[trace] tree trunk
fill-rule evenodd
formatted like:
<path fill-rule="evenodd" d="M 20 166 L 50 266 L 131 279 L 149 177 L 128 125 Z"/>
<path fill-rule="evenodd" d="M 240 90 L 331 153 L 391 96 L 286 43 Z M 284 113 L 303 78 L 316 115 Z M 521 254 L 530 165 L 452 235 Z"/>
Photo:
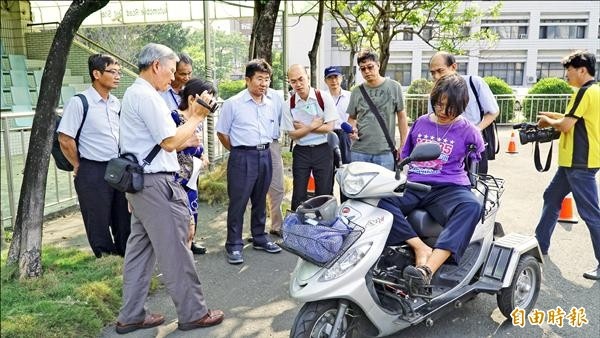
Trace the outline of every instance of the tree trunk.
<path fill-rule="evenodd" d="M 263 58 L 272 66 L 272 47 L 274 31 L 277 18 L 280 0 L 271 0 L 267 1 L 261 0 L 254 0 L 254 14 L 253 23 L 249 48 L 249 60 L 257 58 Z"/>
<path fill-rule="evenodd" d="M 349 66 L 348 70 L 345 75 L 347 80 L 347 90 L 351 90 L 349 89 L 354 85 L 355 79 L 355 75 L 354 62 L 357 51 L 353 48 L 352 47 L 349 56 Z"/>
<path fill-rule="evenodd" d="M 74 35 L 84 19 L 107 4 L 109 0 L 81 0 L 73 1 L 58 27 L 45 64 L 40 89 L 40 93 L 33 122 L 18 206 L 13 238 L 8 255 L 7 264 L 13 264 L 18 263 L 20 279 L 41 276 L 42 270 L 41 259 L 42 227 L 44 207 L 46 182 L 55 123 L 55 111 L 59 101 L 60 90 L 68 56 Z"/>
<path fill-rule="evenodd" d="M 322 30 L 323 23 L 324 7 L 324 2 L 319 0 L 319 9 L 316 30 L 314 38 L 312 47 L 308 54 L 309 59 L 310 63 L 310 71 L 311 87 L 315 88 L 317 87 L 316 83 L 317 79 L 317 60 L 318 52 Z"/>

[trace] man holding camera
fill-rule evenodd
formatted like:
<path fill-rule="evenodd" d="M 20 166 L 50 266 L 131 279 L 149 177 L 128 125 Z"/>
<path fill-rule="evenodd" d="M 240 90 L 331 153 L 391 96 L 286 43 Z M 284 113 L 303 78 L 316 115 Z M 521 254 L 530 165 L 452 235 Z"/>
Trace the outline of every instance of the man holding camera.
<path fill-rule="evenodd" d="M 561 61 L 566 71 L 566 79 L 570 85 L 579 89 L 570 99 L 565 114 L 550 112 L 540 112 L 538 124 L 539 128 L 552 127 L 560 131 L 559 146 L 559 168 L 543 195 L 544 203 L 540 220 L 536 228 L 536 236 L 543 254 L 547 254 L 552 233 L 556 225 L 562 201 L 567 194 L 572 192 L 581 218 L 585 221 L 590 233 L 596 259 L 600 263 L 600 212 L 598 192 L 598 184 L 595 178 L 600 167 L 600 88 L 594 80 L 596 59 L 593 53 L 582 51 L 578 51 L 569 55 Z M 584 278 L 596 280 L 600 280 L 600 265 L 593 269 L 583 274 Z"/>

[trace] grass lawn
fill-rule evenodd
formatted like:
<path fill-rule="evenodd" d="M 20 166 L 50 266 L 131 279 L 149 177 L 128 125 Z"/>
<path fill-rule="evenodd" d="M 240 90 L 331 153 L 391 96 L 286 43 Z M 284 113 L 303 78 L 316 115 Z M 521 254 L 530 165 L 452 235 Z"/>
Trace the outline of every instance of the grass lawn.
<path fill-rule="evenodd" d="M 103 327 L 114 321 L 121 305 L 122 273 L 123 258 L 116 256 L 110 256 L 97 260 L 92 254 L 74 249 L 66 249 L 48 246 L 42 250 L 43 277 L 21 281 L 10 279 L 10 268 L 6 266 L 6 252 L 3 252 L 1 261 L 2 269 L 1 273 L 2 281 L 0 305 L 1 309 L 1 337 L 97 337 Z"/>

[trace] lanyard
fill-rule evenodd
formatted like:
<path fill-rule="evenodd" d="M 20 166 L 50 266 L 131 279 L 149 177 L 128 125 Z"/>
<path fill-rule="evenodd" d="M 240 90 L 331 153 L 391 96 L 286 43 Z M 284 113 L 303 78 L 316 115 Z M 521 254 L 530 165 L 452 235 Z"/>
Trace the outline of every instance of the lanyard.
<path fill-rule="evenodd" d="M 170 93 L 176 106 L 179 106 L 179 104 L 176 98 L 173 90 L 171 89 L 169 89 L 169 93 Z"/>
<path fill-rule="evenodd" d="M 339 95 L 336 102 L 335 103 L 336 108 L 337 107 L 340 100 L 342 96 L 340 93 L 340 97 Z"/>

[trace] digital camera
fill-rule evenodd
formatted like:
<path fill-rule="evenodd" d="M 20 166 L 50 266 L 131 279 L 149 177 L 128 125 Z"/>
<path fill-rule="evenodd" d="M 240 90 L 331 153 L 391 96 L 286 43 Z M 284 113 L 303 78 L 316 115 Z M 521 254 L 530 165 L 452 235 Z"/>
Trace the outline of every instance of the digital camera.
<path fill-rule="evenodd" d="M 519 129 L 519 138 L 522 145 L 532 142 L 546 143 L 559 138 L 561 133 L 553 128 L 540 128 L 535 124 L 523 123 L 513 125 L 513 129 Z"/>

